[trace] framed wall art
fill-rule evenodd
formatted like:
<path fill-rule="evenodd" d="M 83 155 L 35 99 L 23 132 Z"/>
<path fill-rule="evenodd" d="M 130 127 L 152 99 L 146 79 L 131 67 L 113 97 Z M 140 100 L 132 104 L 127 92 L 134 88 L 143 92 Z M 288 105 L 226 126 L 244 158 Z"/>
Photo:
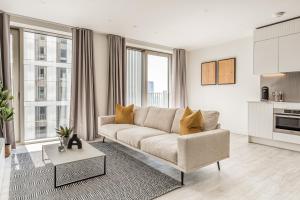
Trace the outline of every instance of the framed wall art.
<path fill-rule="evenodd" d="M 206 62 L 201 64 L 201 85 L 215 85 L 217 83 L 216 78 L 217 63 L 216 61 L 212 61 L 210 62 Z"/>

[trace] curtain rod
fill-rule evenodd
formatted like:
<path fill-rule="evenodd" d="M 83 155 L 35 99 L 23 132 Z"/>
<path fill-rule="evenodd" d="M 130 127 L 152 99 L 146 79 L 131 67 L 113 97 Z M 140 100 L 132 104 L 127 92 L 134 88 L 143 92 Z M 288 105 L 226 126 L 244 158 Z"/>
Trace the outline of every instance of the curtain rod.
<path fill-rule="evenodd" d="M 16 14 L 8 12 L 1 11 L 5 13 L 6 13 L 11 16 L 14 17 L 26 20 L 30 20 L 38 22 L 51 24 L 54 25 L 61 26 L 67 28 L 78 28 L 70 25 L 68 25 L 59 23 L 46 20 L 30 17 Z"/>

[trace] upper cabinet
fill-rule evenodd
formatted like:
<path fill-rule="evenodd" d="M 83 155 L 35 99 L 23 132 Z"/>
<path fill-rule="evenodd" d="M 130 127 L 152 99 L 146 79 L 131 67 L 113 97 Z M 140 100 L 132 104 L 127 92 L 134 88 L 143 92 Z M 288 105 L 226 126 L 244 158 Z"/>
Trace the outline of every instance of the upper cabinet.
<path fill-rule="evenodd" d="M 282 72 L 289 72 L 300 71 L 300 18 L 292 20 L 256 29 L 254 33 L 254 67 L 253 72 L 258 75 Z"/>
<path fill-rule="evenodd" d="M 296 33 L 298 34 L 294 34 L 282 37 L 279 38 L 279 71 L 282 72 L 289 72 L 300 71 L 300 33 Z"/>
<path fill-rule="evenodd" d="M 258 74 L 277 73 L 278 71 L 278 39 L 276 38 L 274 39 L 270 39 L 262 41 L 258 41 L 254 43 L 254 74 Z"/>

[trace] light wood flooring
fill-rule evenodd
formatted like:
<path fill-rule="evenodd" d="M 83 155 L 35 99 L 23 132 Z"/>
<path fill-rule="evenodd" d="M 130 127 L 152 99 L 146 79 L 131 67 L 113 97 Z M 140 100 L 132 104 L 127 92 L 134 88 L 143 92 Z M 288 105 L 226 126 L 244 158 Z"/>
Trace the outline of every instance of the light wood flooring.
<path fill-rule="evenodd" d="M 187 174 L 185 178 L 185 186 L 179 189 L 169 193 L 159 198 L 159 200 L 165 200 L 169 199 L 176 200 L 191 200 L 195 199 L 200 200 L 220 199 L 233 200 L 300 200 L 300 153 L 256 144 L 249 144 L 247 141 L 247 136 L 231 134 L 231 153 L 230 158 L 220 162 L 221 164 L 221 171 L 219 172 L 216 164 L 211 165 L 201 169 L 193 173 Z M 135 157 L 142 160 L 148 164 L 169 175 L 180 180 L 180 172 L 144 155 L 128 149 L 124 147 L 126 151 Z M 10 160 L 6 159 L 6 175 L 2 189 L 0 199 L 4 200 L 8 198 L 10 164 Z M 41 150 L 41 144 L 34 144 L 36 145 L 19 146 L 17 152 Z"/>

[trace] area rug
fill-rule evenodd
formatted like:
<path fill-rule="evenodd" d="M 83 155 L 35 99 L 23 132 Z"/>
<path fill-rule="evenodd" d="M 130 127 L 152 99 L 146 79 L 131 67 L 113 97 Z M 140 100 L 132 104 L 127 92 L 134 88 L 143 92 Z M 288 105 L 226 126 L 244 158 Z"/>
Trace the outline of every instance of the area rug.
<path fill-rule="evenodd" d="M 53 166 L 50 161 L 46 164 L 42 163 L 41 152 L 37 152 L 17 154 L 13 155 L 12 160 L 10 184 L 9 199 L 36 200 L 52 200 L 74 199 L 83 200 L 92 199 L 116 200 L 120 199 L 129 200 L 144 200 L 153 199 L 181 187 L 180 182 L 158 171 L 124 152 L 114 143 L 102 143 L 100 142 L 91 144 L 103 152 L 107 155 L 107 162 L 106 175 L 60 187 L 55 190 L 54 185 Z M 84 168 L 96 169 L 102 165 L 97 166 L 94 162 L 86 162 L 85 165 L 91 165 Z M 77 167 L 81 170 L 82 165 Z M 85 171 L 81 173 L 87 173 Z"/>

